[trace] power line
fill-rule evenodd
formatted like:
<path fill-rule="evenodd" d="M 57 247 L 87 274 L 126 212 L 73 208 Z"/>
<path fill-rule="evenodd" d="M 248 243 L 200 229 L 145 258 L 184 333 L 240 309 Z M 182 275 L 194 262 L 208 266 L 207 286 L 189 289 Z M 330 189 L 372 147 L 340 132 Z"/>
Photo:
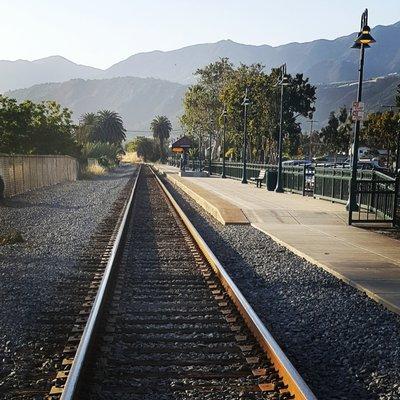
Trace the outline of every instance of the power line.
<path fill-rule="evenodd" d="M 132 129 L 131 129 L 124 129 L 128 132 L 139 133 L 154 133 L 150 130 L 146 130 Z M 181 129 L 172 129 L 171 132 L 185 132 Z"/>

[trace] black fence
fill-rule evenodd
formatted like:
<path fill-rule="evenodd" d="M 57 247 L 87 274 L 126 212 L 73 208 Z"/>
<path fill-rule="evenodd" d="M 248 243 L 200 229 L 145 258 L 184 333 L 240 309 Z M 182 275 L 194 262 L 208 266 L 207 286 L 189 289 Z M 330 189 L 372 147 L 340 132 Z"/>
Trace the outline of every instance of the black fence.
<path fill-rule="evenodd" d="M 356 192 L 358 207 L 358 211 L 350 213 L 349 222 L 387 222 L 400 224 L 400 197 L 399 178 L 394 178 L 373 170 L 359 170 L 357 176 Z M 351 175 L 350 168 L 334 167 L 315 167 L 308 165 L 303 166 L 284 166 L 282 178 L 285 191 L 306 195 L 310 195 L 322 199 L 346 204 L 348 200 Z M 277 166 L 268 164 L 247 163 L 247 177 L 250 182 L 252 178 L 258 177 L 260 170 L 267 170 L 266 179 L 268 179 L 268 172 L 277 172 Z M 243 176 L 243 164 L 239 162 L 225 162 L 225 175 L 230 178 L 241 180 Z M 222 162 L 212 162 L 211 169 L 211 174 L 222 175 Z M 189 160 L 188 169 L 200 169 L 200 161 Z M 208 171 L 209 167 L 208 161 L 202 161 L 201 169 Z M 169 164 L 179 166 L 178 162 L 170 159 Z"/>
<path fill-rule="evenodd" d="M 397 223 L 396 216 L 397 211 L 398 187 L 399 179 L 389 177 L 378 172 L 373 172 L 371 179 L 357 179 L 356 190 L 356 195 L 358 207 L 358 211 L 351 213 L 349 222 L 386 222 Z"/>

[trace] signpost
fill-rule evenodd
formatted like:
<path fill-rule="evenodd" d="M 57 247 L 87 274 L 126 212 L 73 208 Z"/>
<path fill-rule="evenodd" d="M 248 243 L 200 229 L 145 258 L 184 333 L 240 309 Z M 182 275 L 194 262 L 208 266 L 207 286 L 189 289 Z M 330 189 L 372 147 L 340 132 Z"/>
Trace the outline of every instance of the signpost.
<path fill-rule="evenodd" d="M 353 102 L 352 107 L 352 112 L 351 110 L 352 118 L 353 122 L 359 121 L 363 121 L 364 119 L 365 104 L 362 102 Z"/>

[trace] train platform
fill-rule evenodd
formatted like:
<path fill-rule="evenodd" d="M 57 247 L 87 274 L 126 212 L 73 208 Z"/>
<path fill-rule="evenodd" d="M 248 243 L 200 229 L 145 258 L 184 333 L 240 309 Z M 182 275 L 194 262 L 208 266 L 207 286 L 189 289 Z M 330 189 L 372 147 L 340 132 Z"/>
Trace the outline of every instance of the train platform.
<path fill-rule="evenodd" d="M 347 225 L 347 212 L 342 204 L 312 198 L 289 193 L 279 194 L 267 191 L 264 185 L 261 189 L 252 184 L 244 185 L 239 181 L 231 179 L 222 179 L 218 176 L 204 177 L 180 177 L 178 168 L 156 164 L 157 169 L 166 175 L 169 180 L 184 191 L 220 222 L 225 224 L 248 223 L 260 230 L 296 254 L 306 259 L 360 290 L 389 309 L 400 314 L 400 245 L 399 241 L 359 227 Z"/>

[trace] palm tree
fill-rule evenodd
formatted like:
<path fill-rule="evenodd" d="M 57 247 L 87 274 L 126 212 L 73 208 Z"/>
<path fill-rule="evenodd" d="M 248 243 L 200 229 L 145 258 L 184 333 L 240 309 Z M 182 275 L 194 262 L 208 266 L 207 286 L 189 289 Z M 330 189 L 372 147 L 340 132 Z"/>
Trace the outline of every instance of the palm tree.
<path fill-rule="evenodd" d="M 94 134 L 93 140 L 96 141 L 112 143 L 121 144 L 126 138 L 125 130 L 121 116 L 117 113 L 113 111 L 107 110 L 101 110 L 96 114 L 97 121 L 97 125 Z"/>
<path fill-rule="evenodd" d="M 160 145 L 161 161 L 165 161 L 165 151 L 164 144 L 166 140 L 170 137 L 170 133 L 172 129 L 171 121 L 165 116 L 156 116 L 151 123 L 150 128 L 153 133 L 153 137 L 158 140 Z"/>
<path fill-rule="evenodd" d="M 78 126 L 75 133 L 76 139 L 79 143 L 85 143 L 89 142 L 93 140 L 94 133 L 98 125 L 98 116 L 94 113 L 85 113 L 80 117 Z"/>

